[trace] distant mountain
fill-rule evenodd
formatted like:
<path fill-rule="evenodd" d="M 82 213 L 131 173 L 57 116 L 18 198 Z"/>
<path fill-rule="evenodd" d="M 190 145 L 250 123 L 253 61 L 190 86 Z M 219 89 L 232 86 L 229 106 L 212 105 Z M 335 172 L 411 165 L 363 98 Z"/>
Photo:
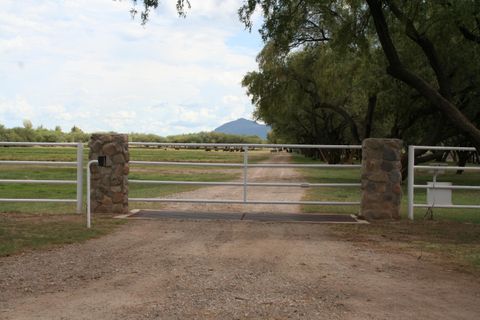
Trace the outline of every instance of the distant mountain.
<path fill-rule="evenodd" d="M 267 134 L 271 129 L 269 126 L 257 123 L 257 122 L 249 120 L 242 118 L 226 123 L 213 130 L 216 132 L 231 134 L 244 135 L 254 135 L 258 136 L 263 139 L 267 139 Z"/>

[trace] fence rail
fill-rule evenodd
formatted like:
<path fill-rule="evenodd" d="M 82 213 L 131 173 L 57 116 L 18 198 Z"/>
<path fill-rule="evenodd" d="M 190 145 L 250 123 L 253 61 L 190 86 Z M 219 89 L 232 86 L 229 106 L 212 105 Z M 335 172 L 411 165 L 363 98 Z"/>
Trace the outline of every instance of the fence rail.
<path fill-rule="evenodd" d="M 408 218 L 412 220 L 414 219 L 414 208 L 446 208 L 469 209 L 480 209 L 480 205 L 474 205 L 434 204 L 416 204 L 414 201 L 414 193 L 415 189 L 424 189 L 469 190 L 480 190 L 480 186 L 473 186 L 457 185 L 459 186 L 436 185 L 436 176 L 437 172 L 445 170 L 448 171 L 455 171 L 459 170 L 468 171 L 480 171 L 480 166 L 457 166 L 439 165 L 431 166 L 425 165 L 415 165 L 415 150 L 459 151 L 476 151 L 476 149 L 472 147 L 459 147 L 437 146 L 421 146 L 411 145 L 408 149 L 408 187 Z M 429 170 L 434 173 L 433 184 L 431 185 L 421 185 L 415 184 L 415 170 Z"/>
<path fill-rule="evenodd" d="M 299 187 L 303 188 L 316 187 L 359 187 L 362 185 L 359 183 L 260 183 L 250 182 L 245 185 L 256 187 Z M 184 185 L 199 185 L 222 186 L 242 186 L 245 184 L 242 182 L 213 182 L 191 181 L 182 181 L 160 180 L 135 180 L 129 179 L 129 183 L 140 184 L 161 184 Z"/>
<path fill-rule="evenodd" d="M 326 145 L 304 144 L 256 144 L 234 143 L 166 143 L 144 142 L 129 142 L 129 146 L 148 146 L 171 147 L 186 147 L 195 148 L 210 147 L 225 148 L 229 147 L 246 148 L 252 149 L 253 148 L 268 148 L 272 149 L 276 148 L 305 149 L 360 149 L 363 147 L 360 145 Z"/>
<path fill-rule="evenodd" d="M 243 167 L 252 168 L 329 168 L 333 169 L 340 168 L 361 168 L 361 165 L 357 164 L 272 164 L 253 164 L 231 163 L 221 163 L 199 162 L 173 162 L 157 161 L 159 162 L 151 161 L 131 161 L 128 163 L 132 164 L 152 166 L 193 166 L 216 167 L 236 167 L 245 168 Z"/>
<path fill-rule="evenodd" d="M 0 198 L 0 202 L 43 202 L 66 203 L 76 203 L 76 212 L 81 214 L 83 206 L 83 143 L 61 143 L 39 142 L 0 142 L 0 146 L 25 146 L 23 147 L 42 146 L 75 147 L 77 150 L 75 162 L 67 161 L 34 161 L 12 160 L 1 160 L 0 165 L 11 165 L 34 166 L 73 167 L 77 167 L 76 180 L 52 180 L 39 179 L 35 180 L 31 179 L 0 179 L 0 184 L 10 184 L 14 183 L 25 184 L 76 184 L 76 199 L 53 199 L 43 198 L 39 199 L 33 198 Z"/>

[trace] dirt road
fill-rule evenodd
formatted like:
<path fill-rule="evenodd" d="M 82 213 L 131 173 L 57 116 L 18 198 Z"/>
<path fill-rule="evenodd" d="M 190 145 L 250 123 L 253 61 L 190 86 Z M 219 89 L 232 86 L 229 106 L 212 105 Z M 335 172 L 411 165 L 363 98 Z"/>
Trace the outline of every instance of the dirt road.
<path fill-rule="evenodd" d="M 268 223 L 237 221 L 143 221 L 135 220 L 113 234 L 81 244 L 69 245 L 49 251 L 39 251 L 0 259 L 0 319 L 345 319 L 477 319 L 480 312 L 480 281 L 472 276 L 449 270 L 448 266 L 436 265 L 415 256 L 377 250 L 365 244 L 359 246 L 334 236 L 327 225 L 296 223 Z"/>
<path fill-rule="evenodd" d="M 300 205 L 254 205 L 232 204 L 214 204 L 182 203 L 167 203 L 159 205 L 159 208 L 171 211 L 188 211 L 211 212 L 274 212 L 293 213 L 300 212 Z M 304 195 L 304 189 L 296 187 L 248 187 L 248 200 L 300 201 Z M 248 182 L 278 182 L 282 183 L 291 182 L 305 182 L 302 176 L 295 170 L 291 168 L 248 168 Z M 208 187 L 189 192 L 185 192 L 173 195 L 174 198 L 189 199 L 209 199 L 218 200 L 222 199 L 237 200 L 243 200 L 243 187 L 221 186 Z M 290 160 L 290 155 L 286 153 L 272 154 L 267 162 L 272 163 L 288 163 Z"/>

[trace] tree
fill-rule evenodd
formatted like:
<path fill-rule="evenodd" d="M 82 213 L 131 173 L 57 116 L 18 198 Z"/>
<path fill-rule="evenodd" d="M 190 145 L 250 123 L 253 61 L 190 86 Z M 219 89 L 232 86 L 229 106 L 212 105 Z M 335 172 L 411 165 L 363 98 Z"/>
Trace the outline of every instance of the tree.
<path fill-rule="evenodd" d="M 27 119 L 26 119 L 24 120 L 23 121 L 23 127 L 28 130 L 29 130 L 33 129 L 33 125 L 31 121 Z"/>
<path fill-rule="evenodd" d="M 479 110 L 475 105 L 478 101 L 479 93 L 479 82 L 478 75 L 480 58 L 477 38 L 480 16 L 479 2 L 473 0 L 457 1 L 401 1 L 399 6 L 395 0 L 353 0 L 349 1 L 329 0 L 303 0 L 291 1 L 247 0 L 239 12 L 242 21 L 251 29 L 251 16 L 258 7 L 263 12 L 264 22 L 260 30 L 264 40 L 274 42 L 279 55 L 315 45 L 327 44 L 340 55 L 347 49 L 359 52 L 367 52 L 381 47 L 386 71 L 391 76 L 416 92 L 428 104 L 429 112 L 437 112 L 459 132 L 463 133 L 476 148 L 480 150 Z M 416 68 L 419 64 L 423 65 L 420 69 Z"/>
<path fill-rule="evenodd" d="M 152 9 L 156 9 L 159 5 L 160 1 L 158 0 L 140 0 L 143 4 L 142 9 L 138 10 L 137 8 L 139 0 L 132 0 L 133 6 L 130 12 L 133 18 L 140 14 L 141 23 L 146 24 L 149 18 L 150 13 Z M 186 13 L 185 9 L 190 7 L 190 0 L 176 0 L 176 6 L 179 16 L 185 17 Z"/>
<path fill-rule="evenodd" d="M 305 50 L 283 57 L 271 56 L 272 45 L 267 44 L 258 57 L 259 71 L 251 72 L 246 75 L 242 83 L 246 88 L 255 106 L 255 116 L 274 126 L 275 130 L 282 136 L 288 135 L 295 140 L 301 140 L 308 143 L 326 143 L 341 140 L 346 143 L 352 142 L 359 143 L 360 137 L 357 116 L 361 113 L 354 109 L 353 94 L 347 94 L 347 88 L 351 88 L 353 80 L 351 76 L 351 70 L 356 67 L 357 63 L 352 57 L 344 57 L 351 63 L 344 63 L 341 68 L 331 67 L 334 60 L 341 60 L 332 55 L 331 51 L 324 47 Z"/>

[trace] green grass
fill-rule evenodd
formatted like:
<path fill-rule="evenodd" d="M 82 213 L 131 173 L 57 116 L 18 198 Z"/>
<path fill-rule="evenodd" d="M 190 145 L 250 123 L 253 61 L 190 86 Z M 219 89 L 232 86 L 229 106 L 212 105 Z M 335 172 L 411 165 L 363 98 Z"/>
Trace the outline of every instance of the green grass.
<path fill-rule="evenodd" d="M 199 161 L 204 162 L 214 162 L 243 163 L 243 152 L 207 151 L 201 149 L 183 149 L 179 150 L 158 148 L 136 148 L 130 148 L 130 159 L 138 161 L 176 161 L 195 162 Z M 0 147 L 0 160 L 51 161 L 76 161 L 76 148 L 68 147 Z M 268 157 L 268 153 L 257 150 L 249 150 L 249 161 L 253 163 L 264 160 Z M 83 154 L 84 162 L 88 159 L 88 147 L 86 147 Z"/>
<path fill-rule="evenodd" d="M 155 161 L 200 162 L 216 162 L 239 163 L 243 163 L 243 152 L 208 151 L 199 149 L 197 150 L 188 150 L 181 149 L 181 150 L 144 148 L 130 148 L 130 160 L 149 161 Z M 250 163 L 256 163 L 268 158 L 268 153 L 257 150 L 249 150 L 248 155 Z"/>
<path fill-rule="evenodd" d="M 76 161 L 76 148 L 70 147 L 0 147 L 0 160 L 13 160 L 36 161 Z M 84 159 L 87 159 L 88 155 L 88 150 L 84 150 Z"/>
<path fill-rule="evenodd" d="M 309 183 L 360 183 L 360 169 L 334 169 L 312 168 L 299 169 Z M 343 188 L 333 187 L 312 187 L 307 190 L 304 200 L 315 201 L 328 201 L 351 202 L 359 201 L 361 193 L 358 187 L 347 187 Z M 359 205 L 351 206 L 325 206 L 306 205 L 301 208 L 306 213 L 326 212 L 331 213 L 353 214 L 359 211 Z M 321 163 L 320 161 L 310 159 L 298 154 L 293 154 L 293 161 L 296 163 L 306 164 L 317 163 Z"/>
<path fill-rule="evenodd" d="M 42 214 L 33 215 L 0 213 L 0 257 L 12 255 L 28 250 L 43 248 L 49 248 L 55 246 L 86 241 L 86 240 L 102 236 L 111 232 L 121 225 L 127 222 L 126 220 L 116 219 L 109 217 L 98 217 L 94 218 L 91 229 L 85 228 L 85 216 L 76 215 Z"/>

